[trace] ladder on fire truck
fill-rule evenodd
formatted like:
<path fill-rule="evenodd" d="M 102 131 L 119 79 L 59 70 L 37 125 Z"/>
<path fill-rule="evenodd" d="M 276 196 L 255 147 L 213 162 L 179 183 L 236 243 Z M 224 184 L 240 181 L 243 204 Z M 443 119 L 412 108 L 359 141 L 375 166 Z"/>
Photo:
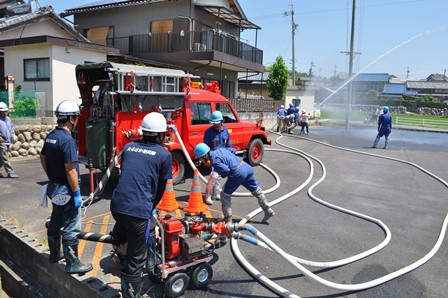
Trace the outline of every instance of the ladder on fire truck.
<path fill-rule="evenodd" d="M 110 68 L 106 70 L 117 75 L 117 87 L 116 92 L 120 94 L 135 95 L 183 95 L 186 93 L 182 91 L 182 79 L 187 79 L 188 82 L 192 76 L 180 70 L 154 68 L 150 70 L 142 70 L 137 68 L 133 69 L 122 69 Z"/>

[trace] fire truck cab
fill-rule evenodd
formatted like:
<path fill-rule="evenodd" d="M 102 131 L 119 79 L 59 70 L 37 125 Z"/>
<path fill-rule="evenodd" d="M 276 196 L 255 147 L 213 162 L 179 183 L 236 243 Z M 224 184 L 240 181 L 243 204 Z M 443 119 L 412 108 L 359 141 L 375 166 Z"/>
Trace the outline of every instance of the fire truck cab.
<path fill-rule="evenodd" d="M 78 140 L 80 161 L 90 168 L 104 171 L 127 143 L 141 138 L 139 127 L 144 116 L 152 112 L 161 112 L 165 117 L 169 125 L 165 147 L 171 152 L 173 159 L 173 183 L 176 184 L 183 180 L 187 163 L 181 142 L 192 160 L 194 147 L 203 140 L 204 132 L 210 125 L 211 113 L 217 110 L 222 112 L 225 124 L 229 131 L 232 145 L 239 153 L 244 153 L 249 164 L 256 165 L 261 163 L 265 144 L 271 144 L 262 125 L 262 120 L 255 122 L 241 121 L 229 100 L 221 95 L 217 82 L 206 83 L 204 87 L 200 82 L 194 82 L 196 78 L 182 71 L 178 70 L 102 62 L 79 65 L 76 68 L 76 77 L 82 100 L 83 107 L 78 124 Z"/>

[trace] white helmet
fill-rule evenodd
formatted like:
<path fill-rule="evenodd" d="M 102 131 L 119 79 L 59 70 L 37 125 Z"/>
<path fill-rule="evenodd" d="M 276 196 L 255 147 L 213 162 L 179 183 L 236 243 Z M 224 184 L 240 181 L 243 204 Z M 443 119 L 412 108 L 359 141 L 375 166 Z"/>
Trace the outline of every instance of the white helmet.
<path fill-rule="evenodd" d="M 280 108 L 284 108 L 284 105 L 281 105 Z"/>
<path fill-rule="evenodd" d="M 141 124 L 140 129 L 145 132 L 150 132 L 155 133 L 166 132 L 167 130 L 167 122 L 165 118 L 161 113 L 155 112 L 151 112 L 144 117 Z"/>
<path fill-rule="evenodd" d="M 307 112 L 305 111 L 307 110 L 303 109 L 301 110 L 302 114 L 305 113 Z"/>
<path fill-rule="evenodd" d="M 2 102 L 0 102 L 0 111 L 8 111 L 8 105 L 7 107 L 6 103 Z"/>
<path fill-rule="evenodd" d="M 63 119 L 71 115 L 78 115 L 80 114 L 80 110 L 78 105 L 76 102 L 69 100 L 63 100 L 57 107 L 55 113 L 58 119 Z"/>

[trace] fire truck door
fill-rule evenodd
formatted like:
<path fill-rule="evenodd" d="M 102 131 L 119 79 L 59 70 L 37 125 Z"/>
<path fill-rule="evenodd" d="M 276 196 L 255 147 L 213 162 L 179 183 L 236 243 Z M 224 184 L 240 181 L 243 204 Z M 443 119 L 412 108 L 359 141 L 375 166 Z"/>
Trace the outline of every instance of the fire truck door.
<path fill-rule="evenodd" d="M 211 126 L 210 122 L 211 116 L 211 103 L 202 103 L 190 102 L 190 109 L 186 108 L 187 112 L 189 109 L 191 113 L 191 118 L 189 119 L 190 123 L 189 122 L 190 131 L 189 142 L 191 147 L 193 148 L 199 143 L 203 142 L 205 130 Z"/>
<path fill-rule="evenodd" d="M 232 145 L 236 150 L 241 150 L 246 149 L 243 144 L 246 144 L 250 141 L 243 139 L 249 135 L 244 133 L 244 129 L 241 124 L 241 123 L 238 119 L 233 110 L 228 103 L 215 103 L 216 109 L 220 111 L 223 115 L 224 124 L 228 129 Z"/>

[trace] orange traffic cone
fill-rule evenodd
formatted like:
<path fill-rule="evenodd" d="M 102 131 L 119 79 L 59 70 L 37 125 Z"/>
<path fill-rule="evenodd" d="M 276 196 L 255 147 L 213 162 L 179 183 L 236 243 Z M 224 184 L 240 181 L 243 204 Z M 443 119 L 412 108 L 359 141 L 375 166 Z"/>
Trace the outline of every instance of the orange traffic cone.
<path fill-rule="evenodd" d="M 165 192 L 164 193 L 162 198 L 160 202 L 157 206 L 156 209 L 164 211 L 169 212 L 176 210 L 181 207 L 177 202 L 176 200 L 172 179 L 169 179 L 166 184 Z"/>
<path fill-rule="evenodd" d="M 185 212 L 189 212 L 193 213 L 198 214 L 204 211 L 208 210 L 208 206 L 206 206 L 203 202 L 203 198 L 201 190 L 199 175 L 199 171 L 195 168 L 194 173 L 193 181 L 189 198 L 189 202 L 188 206 L 184 209 Z"/>

